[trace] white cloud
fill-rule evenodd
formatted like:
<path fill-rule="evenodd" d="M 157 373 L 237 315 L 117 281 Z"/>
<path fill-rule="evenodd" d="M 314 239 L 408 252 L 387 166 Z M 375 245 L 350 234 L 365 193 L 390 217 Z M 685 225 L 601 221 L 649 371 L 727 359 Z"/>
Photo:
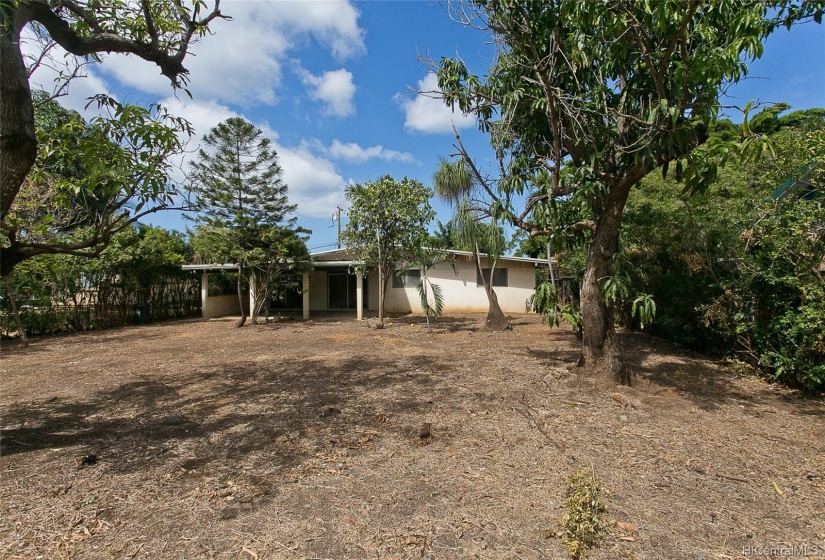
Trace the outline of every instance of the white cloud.
<path fill-rule="evenodd" d="M 168 79 L 162 76 L 155 65 L 137 58 L 118 55 L 109 55 L 102 65 L 88 65 L 84 71 L 89 77 L 73 80 L 68 95 L 60 99 L 60 103 L 89 117 L 96 113 L 92 107 L 84 111 L 89 96 L 112 90 L 103 78 L 111 76 L 143 93 L 167 98 L 161 102 L 172 114 L 190 120 L 196 135 L 189 141 L 188 152 L 176 164 L 181 168 L 173 174 L 173 180 L 184 184 L 188 162 L 198 147 L 204 134 L 227 118 L 243 115 L 227 104 L 244 106 L 277 101 L 276 91 L 281 82 L 282 66 L 290 51 L 301 48 L 301 42 L 313 38 L 339 60 L 365 53 L 364 32 L 358 25 L 359 12 L 347 1 L 313 1 L 294 2 L 230 2 L 224 4 L 224 12 L 234 17 L 233 22 L 217 21 L 213 27 L 214 32 L 193 47 L 183 64 L 191 71 L 190 89 L 198 101 L 190 100 L 184 93 L 170 98 L 171 88 Z M 289 188 L 290 201 L 298 204 L 298 216 L 327 217 L 331 208 L 343 204 L 346 180 L 340 175 L 323 147 L 311 148 L 305 142 L 295 148 L 278 143 L 278 133 L 265 122 L 256 123 L 273 142 Z M 351 114 L 355 87 L 350 73 L 343 69 L 321 75 L 315 87 L 317 98 L 327 104 L 333 114 Z M 32 86 L 50 90 L 59 70 L 43 66 L 33 75 Z M 37 45 L 31 40 L 22 46 L 29 55 L 38 56 Z M 134 93 L 128 100 L 139 103 L 147 100 Z M 55 61 L 62 61 L 64 52 L 58 48 L 55 52 Z"/>
<path fill-rule="evenodd" d="M 416 160 L 411 153 L 386 149 L 380 145 L 364 148 L 356 143 L 343 143 L 335 139 L 328 150 L 329 155 L 335 159 L 341 159 L 353 163 L 362 163 L 372 159 L 380 159 L 386 161 L 413 162 Z"/>
<path fill-rule="evenodd" d="M 210 129 L 228 118 L 242 116 L 229 108 L 214 101 L 200 102 L 179 98 L 171 97 L 162 101 L 161 105 L 174 116 L 183 118 L 190 122 L 194 130 L 192 138 L 187 137 L 182 133 L 178 134 L 181 141 L 188 142 L 186 152 L 179 157 L 173 164 L 177 169 L 172 172 L 171 180 L 179 184 L 186 184 L 189 170 L 189 162 L 194 156 L 201 143 L 202 138 Z"/>
<path fill-rule="evenodd" d="M 336 170 L 332 162 L 322 157 L 312 154 L 304 144 L 296 148 L 276 146 L 284 173 L 284 179 L 289 187 L 289 200 L 298 205 L 297 214 L 301 216 L 316 217 L 326 217 L 335 206 L 343 204 L 344 198 L 343 192 L 346 181 Z"/>
<path fill-rule="evenodd" d="M 440 99 L 419 94 L 411 99 L 400 94 L 396 94 L 395 100 L 405 114 L 405 129 L 414 131 L 428 133 L 451 133 L 453 123 L 457 129 L 463 129 L 473 127 L 476 121 L 474 117 L 463 113 L 457 108 L 451 109 Z M 417 92 L 432 92 L 437 95 L 439 91 L 436 74 L 429 73 L 418 83 Z"/>
<path fill-rule="evenodd" d="M 340 60 L 365 52 L 364 32 L 358 25 L 359 12 L 346 1 L 268 2 L 233 2 L 222 5 L 222 12 L 233 17 L 232 21 L 217 20 L 210 26 L 213 33 L 192 46 L 183 64 L 191 71 L 189 89 L 197 98 L 216 99 L 222 102 L 241 105 L 274 104 L 278 99 L 277 91 L 281 84 L 283 67 L 290 51 L 296 49 L 311 36 Z M 157 66 L 134 57 L 114 55 L 103 65 L 104 71 L 112 75 L 122 83 L 148 93 L 167 95 L 170 88 L 168 79 L 161 76 Z"/>
<path fill-rule="evenodd" d="M 290 2 L 276 2 L 273 9 L 277 11 L 284 31 L 298 31 L 311 34 L 319 43 L 329 49 L 337 60 L 341 61 L 365 53 L 364 30 L 359 27 L 358 20 L 360 13 L 348 0 L 305 0 Z"/>
<path fill-rule="evenodd" d="M 197 145 L 202 137 L 213 127 L 229 118 L 242 116 L 228 107 L 219 103 L 215 100 L 207 101 L 194 101 L 180 98 L 170 97 L 160 103 L 173 115 L 184 118 L 192 124 L 196 135 L 192 143 Z"/>
<path fill-rule="evenodd" d="M 299 71 L 303 83 L 308 86 L 310 97 L 321 102 L 325 105 L 324 114 L 340 117 L 350 116 L 355 113 L 354 98 L 356 87 L 353 82 L 353 75 L 345 69 L 332 71 L 325 72 L 320 76 L 315 76 L 304 70 Z"/>

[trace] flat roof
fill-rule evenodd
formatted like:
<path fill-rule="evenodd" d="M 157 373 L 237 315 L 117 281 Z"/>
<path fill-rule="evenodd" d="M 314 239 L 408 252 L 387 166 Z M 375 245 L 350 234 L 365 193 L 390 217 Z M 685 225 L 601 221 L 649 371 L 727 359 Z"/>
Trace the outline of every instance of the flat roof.
<path fill-rule="evenodd" d="M 541 259 L 537 258 L 510 256 L 503 255 L 498 257 L 498 260 L 505 260 L 538 264 L 547 264 L 547 259 L 545 258 Z M 474 253 L 470 251 L 465 251 L 450 249 L 443 250 L 448 253 L 465 256 L 474 256 Z M 480 256 L 486 258 L 490 256 L 485 253 L 480 253 Z M 552 262 L 557 262 L 555 258 Z"/>
<path fill-rule="evenodd" d="M 224 264 L 187 264 L 181 266 L 184 271 L 216 271 L 237 270 L 239 265 L 230 263 L 226 263 Z"/>
<path fill-rule="evenodd" d="M 343 248 L 311 253 L 310 255 L 313 266 L 317 268 L 340 267 L 364 264 L 362 261 L 346 258 L 350 250 Z M 204 272 L 217 271 L 229 271 L 238 269 L 238 265 L 230 263 L 222 264 L 190 264 L 182 265 L 183 271 L 200 271 Z M 510 261 L 530 263 L 537 265 L 544 265 L 548 262 L 546 258 L 542 259 L 526 257 L 508 256 L 499 256 L 498 261 Z M 470 251 L 465 251 L 450 249 L 443 249 L 444 252 L 454 255 L 471 257 L 475 254 Z M 488 254 L 480 253 L 481 257 L 488 258 Z M 555 257 L 552 262 L 557 263 Z"/>
<path fill-rule="evenodd" d="M 345 259 L 346 255 L 350 250 L 345 248 L 315 252 L 310 255 L 314 264 L 326 266 L 324 259 L 329 257 L 336 256 L 336 252 L 341 255 L 336 260 L 339 264 L 343 263 L 360 264 L 362 263 L 353 261 Z M 547 258 L 541 259 L 537 258 L 510 256 L 503 255 L 498 257 L 498 260 L 504 260 L 537 264 L 547 264 Z M 475 255 L 472 251 L 466 251 L 451 249 L 438 249 L 450 254 L 471 257 Z M 480 253 L 481 257 L 487 258 L 490 256 L 485 253 Z M 555 258 L 553 262 L 557 262 Z"/>

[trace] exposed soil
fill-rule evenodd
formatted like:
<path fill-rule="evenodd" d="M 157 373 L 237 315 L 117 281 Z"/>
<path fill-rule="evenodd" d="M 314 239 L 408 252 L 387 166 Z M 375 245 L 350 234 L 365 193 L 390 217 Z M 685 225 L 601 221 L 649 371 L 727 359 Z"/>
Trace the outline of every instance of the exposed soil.
<path fill-rule="evenodd" d="M 635 378 L 633 387 L 606 387 L 568 371 L 578 354 L 575 338 L 567 331 L 541 325 L 536 316 L 516 316 L 514 332 L 481 331 L 482 314 L 442 319 L 433 334 L 427 333 L 420 315 L 395 319 L 382 331 L 342 317 L 233 328 L 233 320 L 183 321 L 34 340 L 28 350 L 4 343 L 0 365 L 0 413 L 3 433 L 0 463 L 0 558 L 286 559 L 418 558 L 567 559 L 562 540 L 544 536 L 559 529 L 567 478 L 582 467 L 594 471 L 604 487 L 611 533 L 589 559 L 722 559 L 764 555 L 770 548 L 825 555 L 825 404 L 739 374 L 718 363 L 636 334 L 621 334 Z"/>

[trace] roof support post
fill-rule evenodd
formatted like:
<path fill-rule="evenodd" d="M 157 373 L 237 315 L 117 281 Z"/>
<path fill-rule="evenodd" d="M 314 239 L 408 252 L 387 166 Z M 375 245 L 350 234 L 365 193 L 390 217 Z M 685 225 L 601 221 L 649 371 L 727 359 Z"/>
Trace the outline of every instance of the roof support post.
<path fill-rule="evenodd" d="M 201 273 L 201 284 L 200 288 L 201 294 L 202 319 L 208 319 L 209 317 L 208 309 L 209 299 L 209 288 L 208 273 L 205 271 Z"/>
<path fill-rule="evenodd" d="M 310 314 L 310 274 L 304 271 L 302 281 L 302 298 L 303 320 L 309 320 Z"/>
<path fill-rule="evenodd" d="M 364 299 L 363 288 L 363 274 L 360 270 L 356 272 L 356 316 L 358 321 L 363 320 L 363 303 Z"/>

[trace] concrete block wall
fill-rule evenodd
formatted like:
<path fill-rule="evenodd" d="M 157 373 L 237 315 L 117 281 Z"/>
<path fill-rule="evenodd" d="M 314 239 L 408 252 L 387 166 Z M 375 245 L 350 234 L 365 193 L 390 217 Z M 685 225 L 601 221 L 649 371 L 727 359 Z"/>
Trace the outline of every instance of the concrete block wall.
<path fill-rule="evenodd" d="M 207 319 L 224 316 L 240 315 L 240 307 L 238 297 L 235 293 L 230 295 L 214 296 L 209 296 L 203 304 L 202 315 L 203 319 Z"/>

